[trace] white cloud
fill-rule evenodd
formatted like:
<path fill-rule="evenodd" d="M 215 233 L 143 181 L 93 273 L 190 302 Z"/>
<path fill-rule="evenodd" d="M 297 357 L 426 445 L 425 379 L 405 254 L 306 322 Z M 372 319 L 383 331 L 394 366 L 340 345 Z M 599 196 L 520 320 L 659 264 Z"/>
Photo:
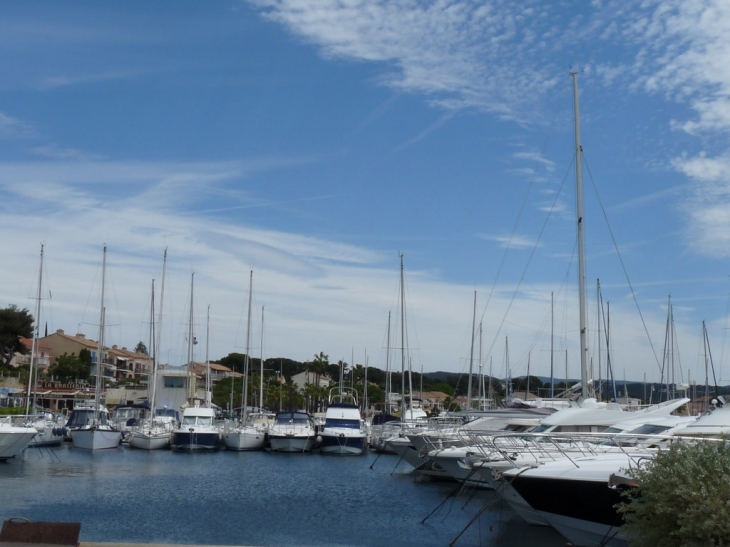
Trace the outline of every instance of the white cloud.
<path fill-rule="evenodd" d="M 13 139 L 27 139 L 35 137 L 36 133 L 35 129 L 31 124 L 9 116 L 1 112 L 0 113 L 0 138 Z"/>
<path fill-rule="evenodd" d="M 389 68 L 382 78 L 382 83 L 404 92 L 425 94 L 435 104 L 447 109 L 476 108 L 511 118 L 527 119 L 536 112 L 523 112 L 557 82 L 551 75 L 552 66 L 535 69 L 541 63 L 527 63 L 525 59 L 542 58 L 545 34 L 552 31 L 555 16 L 549 6 L 542 4 L 523 5 L 510 2 L 496 2 L 489 5 L 441 0 L 427 4 L 412 0 L 396 3 L 379 0 L 360 1 L 320 0 L 251 0 L 269 19 L 281 23 L 297 35 L 319 46 L 324 56 L 382 63 Z"/>
<path fill-rule="evenodd" d="M 101 156 L 70 148 L 62 148 L 52 144 L 51 145 L 41 146 L 31 148 L 30 152 L 39 156 L 59 160 L 99 160 L 103 159 Z"/>
<path fill-rule="evenodd" d="M 118 70 L 116 71 L 101 71 L 92 73 L 69 75 L 45 76 L 38 81 L 41 88 L 53 88 L 77 85 L 115 80 L 125 79 L 142 75 L 146 71 L 134 70 Z"/>
<path fill-rule="evenodd" d="M 514 235 L 509 236 L 505 235 L 491 235 L 481 234 L 480 236 L 482 239 L 494 241 L 500 244 L 500 247 L 511 248 L 533 248 L 540 245 L 537 241 L 526 236 Z"/>

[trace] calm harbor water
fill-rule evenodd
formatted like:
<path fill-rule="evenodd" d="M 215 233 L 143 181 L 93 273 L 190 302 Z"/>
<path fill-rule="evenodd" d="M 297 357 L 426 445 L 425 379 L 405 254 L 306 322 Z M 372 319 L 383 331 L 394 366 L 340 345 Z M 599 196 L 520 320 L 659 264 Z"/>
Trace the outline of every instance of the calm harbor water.
<path fill-rule="evenodd" d="M 314 454 L 239 453 L 225 451 L 198 454 L 136 450 L 125 447 L 96 453 L 75 449 L 66 444 L 56 449 L 27 449 L 23 457 L 0 464 L 0 477 L 4 494 L 0 502 L 1 520 L 20 515 L 33 521 L 81 521 L 81 541 L 204 544 L 208 545 L 313 546 L 448 546 L 482 508 L 488 507 L 453 545 L 457 546 L 488 545 L 497 547 L 537 545 L 553 547 L 566 544 L 553 530 L 527 526 L 491 492 L 472 492 L 450 499 L 422 525 L 421 521 L 435 510 L 455 488 L 453 483 L 420 481 L 394 456 L 371 453 L 361 457 L 337 457 Z"/>

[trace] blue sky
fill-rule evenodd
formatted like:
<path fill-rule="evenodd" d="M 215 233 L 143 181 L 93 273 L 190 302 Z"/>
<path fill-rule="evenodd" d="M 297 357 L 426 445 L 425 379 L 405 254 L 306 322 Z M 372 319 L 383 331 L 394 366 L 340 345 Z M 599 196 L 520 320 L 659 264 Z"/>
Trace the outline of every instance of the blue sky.
<path fill-rule="evenodd" d="M 604 313 L 610 309 L 611 358 L 617 378 L 658 380 L 664 360 L 668 299 L 672 301 L 676 344 L 671 356 L 676 380 L 705 380 L 701 325 L 705 320 L 718 381 L 730 381 L 722 369 L 730 297 L 729 257 L 730 209 L 728 136 L 730 127 L 729 6 L 723 1 L 513 1 L 244 0 L 222 2 L 5 2 L 0 11 L 0 243 L 3 261 L 0 303 L 35 309 L 40 243 L 46 251 L 41 324 L 97 338 L 102 246 L 108 244 L 107 342 L 129 347 L 147 339 L 151 278 L 160 279 L 164 247 L 169 253 L 162 324 L 161 361 L 184 363 L 191 273 L 195 271 L 196 360 L 205 359 L 206 309 L 210 306 L 210 359 L 245 349 L 249 271 L 254 272 L 251 354 L 309 360 L 320 351 L 339 359 L 385 368 L 389 311 L 393 315 L 391 345 L 399 348 L 399 251 L 405 262 L 408 355 L 414 370 L 465 372 L 469 367 L 475 290 L 483 369 L 504 376 L 506 339 L 512 373 L 549 375 L 551 329 L 556 369 L 578 378 L 572 71 L 578 71 L 584 172 L 590 358 L 595 370 L 607 359 L 597 340 L 596 282 L 600 279 Z M 266 310 L 261 348 L 261 307 Z"/>

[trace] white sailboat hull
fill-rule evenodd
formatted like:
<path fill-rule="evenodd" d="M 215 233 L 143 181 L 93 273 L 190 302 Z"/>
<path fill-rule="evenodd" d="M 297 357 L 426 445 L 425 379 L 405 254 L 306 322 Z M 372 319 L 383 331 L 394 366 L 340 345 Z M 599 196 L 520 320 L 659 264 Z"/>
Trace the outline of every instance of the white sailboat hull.
<path fill-rule="evenodd" d="M 121 432 L 113 429 L 107 426 L 87 426 L 72 431 L 71 435 L 73 446 L 77 448 L 92 450 L 108 449 L 118 447 L 121 442 Z"/>
<path fill-rule="evenodd" d="M 149 450 L 169 449 L 171 445 L 171 431 L 148 431 L 138 431 L 132 432 L 127 435 L 128 439 L 128 443 L 130 447 L 135 448 Z"/>
<path fill-rule="evenodd" d="M 223 442 L 226 449 L 231 450 L 243 451 L 252 450 L 260 450 L 265 447 L 266 439 L 266 430 L 253 427 L 242 427 L 222 434 Z"/>

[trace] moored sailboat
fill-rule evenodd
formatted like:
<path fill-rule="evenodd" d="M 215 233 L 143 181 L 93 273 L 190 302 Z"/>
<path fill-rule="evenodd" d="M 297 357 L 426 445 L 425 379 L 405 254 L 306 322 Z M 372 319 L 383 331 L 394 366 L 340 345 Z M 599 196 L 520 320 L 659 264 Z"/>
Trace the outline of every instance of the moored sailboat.
<path fill-rule="evenodd" d="M 165 249 L 163 261 L 162 281 L 160 292 L 160 300 L 159 319 L 157 325 L 157 337 L 155 334 L 154 279 L 152 283 L 150 334 L 152 357 L 152 369 L 149 375 L 148 388 L 152 390 L 149 398 L 150 408 L 150 415 L 146 421 L 129 433 L 128 440 L 130 447 L 150 450 L 165 449 L 170 447 L 173 428 L 177 426 L 177 421 L 168 416 L 158 414 L 155 408 L 156 403 L 157 369 L 158 362 L 157 357 L 159 350 L 161 333 L 159 327 L 161 322 L 167 255 L 167 249 Z"/>
<path fill-rule="evenodd" d="M 105 307 L 104 303 L 106 258 L 107 249 L 105 244 L 103 251 L 100 316 L 99 338 L 96 359 L 95 388 L 92 419 L 77 429 L 70 431 L 73 447 L 92 450 L 115 448 L 120 445 L 122 433 L 100 412 L 101 406 L 101 379 L 103 372 L 104 352 Z"/>
<path fill-rule="evenodd" d="M 246 341 L 246 351 L 244 364 L 243 385 L 243 397 L 240 420 L 226 425 L 222 433 L 222 439 L 226 449 L 239 451 L 254 450 L 259 450 L 265 447 L 268 425 L 266 421 L 254 421 L 248 411 L 248 385 L 250 357 L 251 311 L 253 271 L 251 271 L 249 284 L 248 317 Z M 263 382 L 263 360 L 261 360 L 261 382 Z M 262 311 L 262 334 L 263 332 L 263 309 Z M 263 392 L 263 386 L 260 391 Z"/>
<path fill-rule="evenodd" d="M 50 412 L 43 411 L 36 408 L 38 389 L 39 334 L 40 322 L 44 251 L 44 245 L 41 244 L 37 299 L 31 350 L 31 355 L 26 402 L 26 412 L 27 418 L 22 425 L 35 429 L 38 433 L 32 437 L 29 447 L 47 447 L 60 445 L 64 436 L 63 424 L 64 420 Z"/>

